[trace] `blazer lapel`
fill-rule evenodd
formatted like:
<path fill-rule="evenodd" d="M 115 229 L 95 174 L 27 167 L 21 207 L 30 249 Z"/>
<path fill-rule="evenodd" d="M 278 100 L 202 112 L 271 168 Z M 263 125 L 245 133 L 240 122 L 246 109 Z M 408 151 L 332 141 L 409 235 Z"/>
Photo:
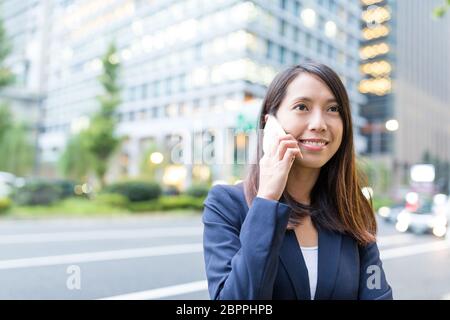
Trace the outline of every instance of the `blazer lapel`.
<path fill-rule="evenodd" d="M 318 272 L 317 287 L 315 295 L 315 300 L 326 300 L 330 299 L 335 285 L 341 250 L 341 245 L 342 235 L 336 232 L 329 231 L 324 229 L 318 228 Z"/>
<path fill-rule="evenodd" d="M 287 271 L 288 275 L 291 280 L 294 287 L 296 293 L 297 299 L 304 300 L 311 300 L 309 281 L 307 268 L 300 249 L 297 239 L 293 230 L 287 230 L 281 248 L 280 255 L 281 261 Z M 319 250 L 320 253 L 320 247 Z"/>

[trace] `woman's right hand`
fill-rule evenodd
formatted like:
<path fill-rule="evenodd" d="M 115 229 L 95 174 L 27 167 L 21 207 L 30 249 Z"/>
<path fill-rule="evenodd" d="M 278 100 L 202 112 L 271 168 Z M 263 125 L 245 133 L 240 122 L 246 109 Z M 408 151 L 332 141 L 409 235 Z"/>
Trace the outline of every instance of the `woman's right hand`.
<path fill-rule="evenodd" d="M 257 197 L 278 201 L 280 198 L 285 188 L 290 170 L 296 157 L 300 157 L 303 158 L 297 141 L 291 134 L 287 134 L 278 138 L 278 143 L 274 144 L 271 151 L 268 153 L 264 154 L 259 163 L 259 167 L 260 171 L 259 176 L 259 185 Z"/>

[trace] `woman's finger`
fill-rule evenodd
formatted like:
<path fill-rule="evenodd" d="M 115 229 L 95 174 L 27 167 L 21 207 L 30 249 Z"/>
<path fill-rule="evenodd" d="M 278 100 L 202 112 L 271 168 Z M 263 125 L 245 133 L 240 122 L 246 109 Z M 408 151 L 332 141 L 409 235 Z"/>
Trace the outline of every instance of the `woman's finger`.
<path fill-rule="evenodd" d="M 300 152 L 301 151 L 297 148 L 288 148 L 286 151 L 282 160 L 282 162 L 288 165 L 291 165 L 295 159 L 296 156 L 299 156 Z"/>
<path fill-rule="evenodd" d="M 278 160 L 282 160 L 287 149 L 290 148 L 298 148 L 298 143 L 295 141 L 288 140 L 284 140 L 280 142 L 280 143 L 277 154 L 278 157 L 277 158 Z"/>

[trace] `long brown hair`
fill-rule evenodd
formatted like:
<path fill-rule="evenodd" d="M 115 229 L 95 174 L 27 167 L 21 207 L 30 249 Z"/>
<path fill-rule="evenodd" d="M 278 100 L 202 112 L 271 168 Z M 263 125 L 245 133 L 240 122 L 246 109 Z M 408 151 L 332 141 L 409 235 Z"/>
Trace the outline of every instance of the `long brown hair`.
<path fill-rule="evenodd" d="M 292 66 L 277 74 L 269 86 L 262 103 L 262 108 L 259 116 L 257 129 L 257 145 L 255 158 L 247 168 L 247 175 L 244 181 L 244 189 L 246 201 L 249 207 L 257 195 L 259 184 L 259 162 L 263 155 L 262 146 L 263 130 L 265 123 L 265 114 L 275 115 L 283 100 L 288 86 L 300 73 L 306 72 L 319 78 L 329 87 L 340 107 L 340 113 L 343 123 L 343 133 L 341 145 L 333 156 L 320 170 L 320 174 L 311 192 L 311 204 L 307 205 L 298 203 L 284 190 L 282 197 L 292 209 L 288 227 L 298 225 L 302 217 L 309 213 L 314 224 L 319 227 L 347 234 L 351 236 L 363 245 L 375 241 L 377 227 L 372 204 L 372 199 L 368 200 L 360 190 L 367 180 L 361 171 L 357 169 L 353 138 L 353 131 L 350 105 L 347 92 L 338 75 L 330 68 L 323 64 L 309 61 L 301 64 Z"/>

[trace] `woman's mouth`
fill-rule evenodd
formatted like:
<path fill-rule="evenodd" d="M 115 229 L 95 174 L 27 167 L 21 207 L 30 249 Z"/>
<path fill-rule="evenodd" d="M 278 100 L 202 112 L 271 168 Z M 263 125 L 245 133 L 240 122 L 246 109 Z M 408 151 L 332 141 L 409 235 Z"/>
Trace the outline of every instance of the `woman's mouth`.
<path fill-rule="evenodd" d="M 312 140 L 306 139 L 302 139 L 298 141 L 300 145 L 303 149 L 311 151 L 320 151 L 324 149 L 325 149 L 329 142 L 325 140 L 319 139 L 310 139 Z"/>

